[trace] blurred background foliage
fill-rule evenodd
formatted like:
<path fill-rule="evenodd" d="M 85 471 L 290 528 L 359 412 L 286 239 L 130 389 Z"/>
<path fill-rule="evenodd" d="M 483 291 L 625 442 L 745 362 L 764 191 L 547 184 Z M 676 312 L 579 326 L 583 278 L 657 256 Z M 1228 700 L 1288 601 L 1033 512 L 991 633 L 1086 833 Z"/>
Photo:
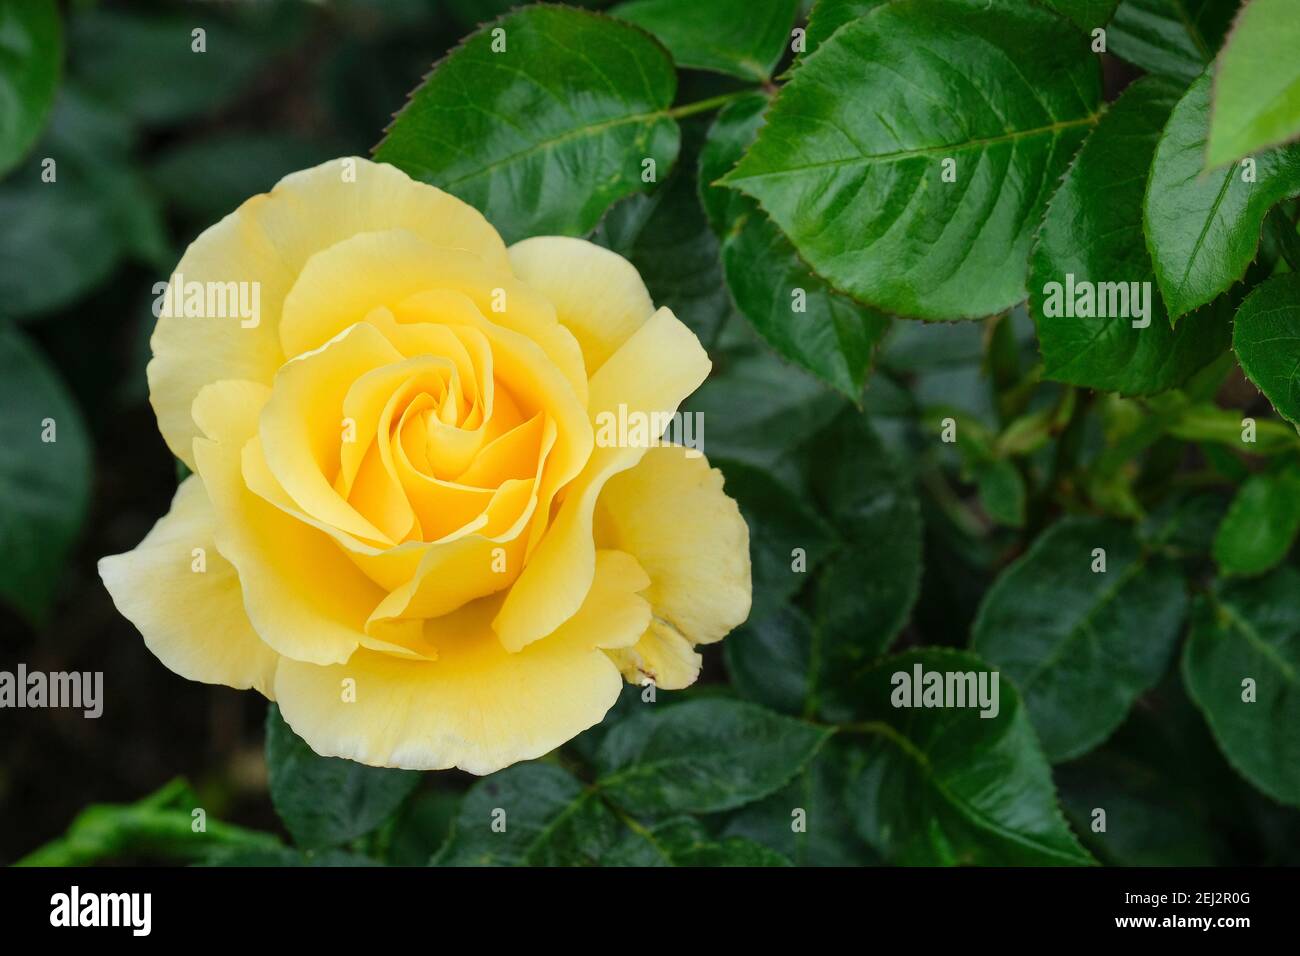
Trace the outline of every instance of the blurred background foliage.
<path fill-rule="evenodd" d="M 68 710 L 4 716 L 0 727 L 0 861 L 11 862 L 72 828 L 37 859 L 44 863 L 198 858 L 216 846 L 279 864 L 302 859 L 256 830 L 290 837 L 272 809 L 263 752 L 268 707 L 258 695 L 181 681 L 160 665 L 113 606 L 94 569 L 98 557 L 132 548 L 166 510 L 178 477 L 146 399 L 153 291 L 198 232 L 289 172 L 338 155 L 366 155 L 431 65 L 476 25 L 514 6 L 513 0 L 354 0 L 190 4 L 75 0 L 62 7 L 61 64 L 51 116 L 34 146 L 0 181 L 0 492 L 24 522 L 4 527 L 7 569 L 0 576 L 0 663 L 41 670 L 105 671 L 107 703 L 98 721 Z M 755 614 L 743 633 L 705 652 L 704 678 L 677 698 L 702 699 L 739 692 L 779 711 L 804 711 L 803 688 L 787 689 L 743 648 L 790 647 L 789 632 L 810 626 L 805 615 L 849 629 L 893 615 L 873 652 L 923 645 L 967 646 L 981 601 L 1000 571 L 1064 511 L 1084 510 L 1137 520 L 1195 576 L 1210 574 L 1210 539 L 1248 467 L 1222 447 L 1241 410 L 1268 418 L 1267 406 L 1225 359 L 1201 373 L 1181 391 L 1150 401 L 1095 395 L 1043 380 L 1033 326 L 1023 308 L 981 323 L 892 323 L 880 342 L 862 403 L 874 433 L 850 438 L 897 465 L 849 464 L 847 473 L 890 509 L 885 527 L 918 544 L 911 555 L 858 539 L 822 474 L 852 400 L 776 356 L 737 312 L 723 280 L 719 243 L 697 199 L 696 165 L 709 117 L 685 121 L 681 162 L 658 188 L 615 205 L 592 236 L 635 261 L 658 303 L 671 306 L 709 346 L 716 371 L 689 406 L 706 414 L 705 446 L 749 520 L 754 538 Z M 1062 807 L 1085 845 L 1103 862 L 1204 864 L 1300 862 L 1300 813 L 1273 803 L 1232 772 L 1176 678 L 1145 694 L 1105 746 L 1053 768 Z M 351 851 L 418 865 L 439 849 L 472 777 L 453 772 L 422 775 L 397 817 L 323 861 L 357 862 Z M 817 847 L 787 847 L 789 800 L 781 796 L 708 819 L 713 837 L 749 837 L 806 862 L 871 863 L 880 857 L 841 819 Z M 743 87 L 740 80 L 684 69 L 677 101 L 690 102 Z M 1088 832 L 1090 810 L 1101 803 L 1139 823 L 1104 843 Z M 57 420 L 58 457 L 33 466 L 31 421 Z M 788 573 L 789 549 L 803 546 L 824 582 L 813 595 Z M 876 576 L 888 586 L 855 607 L 835 575 Z M 200 848 L 184 833 L 196 801 L 222 823 Z M 821 792 L 840 764 L 821 757 L 790 786 Z M 565 761 L 591 760 L 606 726 L 567 747 Z M 1295 432 L 1261 420 L 1261 442 L 1294 449 Z M 933 439 L 946 416 L 974 439 L 950 446 Z M 193 27 L 206 28 L 208 56 L 190 54 Z M 57 159 L 58 189 L 41 181 L 44 158 Z M 836 688 L 828 687 L 815 709 L 833 715 Z M 1126 68 L 1107 60 L 1108 84 L 1122 84 Z"/>

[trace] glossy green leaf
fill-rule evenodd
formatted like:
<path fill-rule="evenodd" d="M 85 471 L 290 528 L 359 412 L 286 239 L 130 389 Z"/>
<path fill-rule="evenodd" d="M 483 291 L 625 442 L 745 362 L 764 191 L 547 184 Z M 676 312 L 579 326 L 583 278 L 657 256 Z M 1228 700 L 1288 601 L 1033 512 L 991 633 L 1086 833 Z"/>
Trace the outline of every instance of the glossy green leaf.
<path fill-rule="evenodd" d="M 890 0 L 817 0 L 808 18 L 805 55 L 809 54 L 843 25 L 868 14 Z"/>
<path fill-rule="evenodd" d="M 723 257 L 727 284 L 739 310 L 778 353 L 806 369 L 856 402 L 860 395 L 872 361 L 874 345 L 888 328 L 888 318 L 837 293 L 807 268 L 781 230 L 757 209 L 752 199 L 731 189 L 709 185 L 734 167 L 757 136 L 768 99 L 758 94 L 733 101 L 717 116 L 700 157 L 701 198 L 714 230 L 724 236 Z"/>
<path fill-rule="evenodd" d="M 61 69 L 63 49 L 62 30 L 58 9 L 53 0 L 0 0 L 0 112 L 0 175 L 4 174 L 19 162 L 36 141 L 52 107 Z"/>
<path fill-rule="evenodd" d="M 607 17 L 572 8 L 545 5 L 521 8 L 470 36 L 437 65 L 396 118 L 375 153 L 376 159 L 394 164 L 412 176 L 445 189 L 479 208 L 509 242 L 539 234 L 585 235 L 611 204 L 643 187 L 643 160 L 654 160 L 657 179 L 664 179 L 677 155 L 680 135 L 676 122 L 667 113 L 677 86 L 672 62 L 660 45 L 640 30 Z"/>
<path fill-rule="evenodd" d="M 1209 71 L 1196 80 L 1175 107 L 1156 148 L 1144 205 L 1145 230 L 1161 292 L 1172 321 L 1213 299 L 1243 277 L 1259 247 L 1262 223 L 1271 208 L 1285 198 L 1300 194 L 1300 144 L 1265 153 L 1243 163 L 1205 173 L 1205 153 L 1209 124 L 1211 77 Z"/>
<path fill-rule="evenodd" d="M 654 35 L 665 45 L 679 66 L 717 72 L 751 80 L 763 80 L 767 78 L 785 50 L 798 6 L 798 0 L 769 0 L 756 4 L 751 0 L 711 0 L 703 3 L 696 0 L 631 0 L 612 8 L 611 15 L 637 25 Z"/>
<path fill-rule="evenodd" d="M 1119 0 L 1044 0 L 1044 5 L 1055 10 L 1072 21 L 1081 28 L 1090 31 L 1104 25 L 1112 18 Z"/>
<path fill-rule="evenodd" d="M 1198 77 L 1214 57 L 1240 4 L 1240 0 L 1122 0 L 1106 29 L 1108 51 L 1150 72 L 1167 75 L 1186 83 Z"/>
<path fill-rule="evenodd" d="M 1300 572 L 1287 564 L 1264 577 L 1219 583 L 1211 594 L 1199 599 L 1193 614 L 1193 626 L 1183 654 L 1182 671 L 1188 691 L 1205 716 L 1223 752 L 1234 768 L 1259 789 L 1280 802 L 1300 806 L 1300 681 L 1300 582 Z"/>
<path fill-rule="evenodd" d="M 895 707 L 890 698 L 905 696 L 900 674 L 913 678 L 918 664 L 924 673 L 988 675 L 991 667 L 970 653 L 923 647 L 883 661 L 863 678 L 863 704 L 873 720 L 866 728 L 871 742 L 847 788 L 846 799 L 859 833 L 891 862 L 914 865 L 1080 865 L 1092 862 L 1068 827 L 1057 805 L 1050 770 L 1014 685 L 999 679 L 997 716 L 982 717 L 979 707 Z"/>
<path fill-rule="evenodd" d="M 444 866 L 537 865 L 596 864 L 620 837 L 621 824 L 593 790 L 563 769 L 552 764 L 524 763 L 506 768 L 478 781 L 465 796 L 448 841 L 432 862 Z"/>
<path fill-rule="evenodd" d="M 21 332 L 0 321 L 0 438 L 0 552 L 6 556 L 0 564 L 0 597 L 34 623 L 46 620 L 60 581 L 62 568 L 86 515 L 92 478 L 92 461 L 88 435 L 79 410 L 57 372 Z"/>
<path fill-rule="evenodd" d="M 1276 471 L 1254 475 L 1241 485 L 1216 534 L 1213 547 L 1214 558 L 1222 574 L 1247 576 L 1261 574 L 1271 569 L 1285 558 L 1300 531 L 1300 471 L 1288 465 Z"/>
<path fill-rule="evenodd" d="M 1066 518 L 1040 536 L 1026 554 L 1006 569 L 987 593 L 973 627 L 973 649 L 1017 685 L 1048 760 L 1058 762 L 1082 755 L 1100 743 L 1120 724 L 1139 695 L 1156 683 L 1168 668 L 1185 619 L 1187 603 L 1184 583 L 1176 567 L 1163 558 L 1145 556 L 1131 527 L 1100 518 Z"/>
<path fill-rule="evenodd" d="M 848 397 L 858 399 L 871 366 L 875 346 L 890 324 L 887 316 L 835 292 L 804 265 L 788 239 L 770 219 L 755 210 L 724 244 L 723 259 L 728 286 L 739 309 L 778 353 L 805 368 Z"/>
<path fill-rule="evenodd" d="M 1100 71 L 1083 33 L 1052 13 L 1025 4 L 1000 8 L 996 16 L 956 0 L 899 0 L 841 28 L 800 65 L 775 100 L 755 146 L 723 181 L 758 199 L 812 269 L 839 289 L 890 313 L 932 319 L 974 318 L 1007 309 L 1025 297 L 1028 249 L 1050 192 L 1095 118 L 1100 94 Z M 899 120 L 898 103 L 906 103 L 905 122 Z"/>
<path fill-rule="evenodd" d="M 809 761 L 833 731 L 772 713 L 747 702 L 719 699 L 703 699 L 670 706 L 646 705 L 652 711 L 638 713 L 615 727 L 603 741 L 597 756 L 598 788 L 610 800 L 635 815 L 665 815 L 677 813 L 708 813 L 735 808 L 762 798 L 784 785 Z"/>
<path fill-rule="evenodd" d="M 1171 80 L 1150 76 L 1132 84 L 1106 114 L 1084 144 L 1050 203 L 1031 257 L 1030 302 L 1048 379 L 1128 394 L 1150 394 L 1176 386 L 1227 348 L 1230 335 L 1230 319 L 1218 305 L 1211 305 L 1171 327 L 1157 285 L 1143 231 L 1142 204 L 1150 164 L 1159 136 L 1181 92 Z"/>
<path fill-rule="evenodd" d="M 625 833 L 624 837 L 600 861 L 603 866 L 657 867 L 662 866 L 745 867 L 790 866 L 790 861 L 779 853 L 759 843 L 741 836 L 712 837 L 698 820 L 688 816 L 678 816 L 651 826 L 637 826 Z"/>
<path fill-rule="evenodd" d="M 1256 288 L 1241 304 L 1234 323 L 1233 346 L 1242 369 L 1282 416 L 1295 424 L 1300 424 L 1300 330 L 1300 275 L 1288 274 L 1274 278 Z"/>
<path fill-rule="evenodd" d="M 266 725 L 266 755 L 272 803 L 296 843 L 307 850 L 340 846 L 377 828 L 394 813 L 419 782 L 419 774 L 412 771 L 371 767 L 350 760 L 318 756 L 284 721 L 277 706 L 273 704 L 268 709 Z"/>
<path fill-rule="evenodd" d="M 1300 137 L 1300 55 L 1300 17 L 1293 0 L 1252 0 L 1244 5 L 1216 62 L 1212 116 L 1207 158 L 1208 166 L 1217 166 Z"/>

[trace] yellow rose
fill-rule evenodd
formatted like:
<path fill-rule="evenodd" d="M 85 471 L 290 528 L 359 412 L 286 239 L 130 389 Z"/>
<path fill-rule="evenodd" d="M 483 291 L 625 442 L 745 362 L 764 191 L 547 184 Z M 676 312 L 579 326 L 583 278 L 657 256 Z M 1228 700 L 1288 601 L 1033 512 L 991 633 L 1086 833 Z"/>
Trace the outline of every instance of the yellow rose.
<path fill-rule="evenodd" d="M 286 720 L 317 752 L 374 765 L 484 773 L 546 753 L 602 719 L 626 678 L 673 690 L 691 684 L 701 667 L 696 645 L 719 640 L 749 614 L 751 589 L 747 526 L 706 460 L 681 446 L 601 441 L 599 422 L 673 412 L 709 373 L 710 361 L 695 336 L 666 308 L 656 310 L 634 266 L 611 252 L 579 239 L 537 236 L 507 248 L 491 225 L 472 207 L 387 165 L 347 158 L 291 175 L 202 234 L 187 250 L 163 296 L 148 371 L 151 400 L 168 447 L 195 472 L 179 488 L 170 509 L 134 551 L 102 559 L 99 571 L 117 606 L 164 665 L 188 679 L 258 690 L 278 702 Z"/>

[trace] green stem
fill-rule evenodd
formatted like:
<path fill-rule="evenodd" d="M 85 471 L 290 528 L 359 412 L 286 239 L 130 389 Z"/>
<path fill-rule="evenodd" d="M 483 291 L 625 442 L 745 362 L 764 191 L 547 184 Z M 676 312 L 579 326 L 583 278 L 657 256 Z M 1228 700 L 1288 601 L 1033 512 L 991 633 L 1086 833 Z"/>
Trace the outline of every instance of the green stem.
<path fill-rule="evenodd" d="M 756 88 L 747 88 L 745 89 L 674 107 L 667 111 L 667 115 L 673 118 L 678 119 L 710 111 L 736 99 L 756 92 Z"/>
<path fill-rule="evenodd" d="M 276 836 L 205 818 L 205 828 L 195 832 L 193 811 L 198 802 L 186 783 L 178 778 L 137 803 L 128 805 L 93 804 L 76 817 L 65 835 L 50 842 L 17 861 L 17 866 L 84 866 L 107 861 L 138 857 L 150 859 L 192 861 L 201 859 L 217 848 L 277 849 L 283 846 Z"/>

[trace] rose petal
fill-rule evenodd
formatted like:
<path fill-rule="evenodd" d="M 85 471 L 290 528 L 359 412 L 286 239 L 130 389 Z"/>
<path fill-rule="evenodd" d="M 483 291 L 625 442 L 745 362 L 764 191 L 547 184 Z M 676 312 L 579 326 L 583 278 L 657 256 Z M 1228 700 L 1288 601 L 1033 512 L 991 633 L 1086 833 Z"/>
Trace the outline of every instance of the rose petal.
<path fill-rule="evenodd" d="M 169 510 L 134 550 L 100 559 L 98 570 L 119 611 L 139 629 L 149 650 L 168 668 L 186 679 L 244 689 L 251 686 L 270 698 L 278 655 L 257 636 L 245 611 L 240 582 L 235 568 L 220 554 L 213 540 L 214 513 L 200 477 L 192 475 L 179 486 Z M 202 549 L 204 571 L 194 571 L 195 549 Z"/>

